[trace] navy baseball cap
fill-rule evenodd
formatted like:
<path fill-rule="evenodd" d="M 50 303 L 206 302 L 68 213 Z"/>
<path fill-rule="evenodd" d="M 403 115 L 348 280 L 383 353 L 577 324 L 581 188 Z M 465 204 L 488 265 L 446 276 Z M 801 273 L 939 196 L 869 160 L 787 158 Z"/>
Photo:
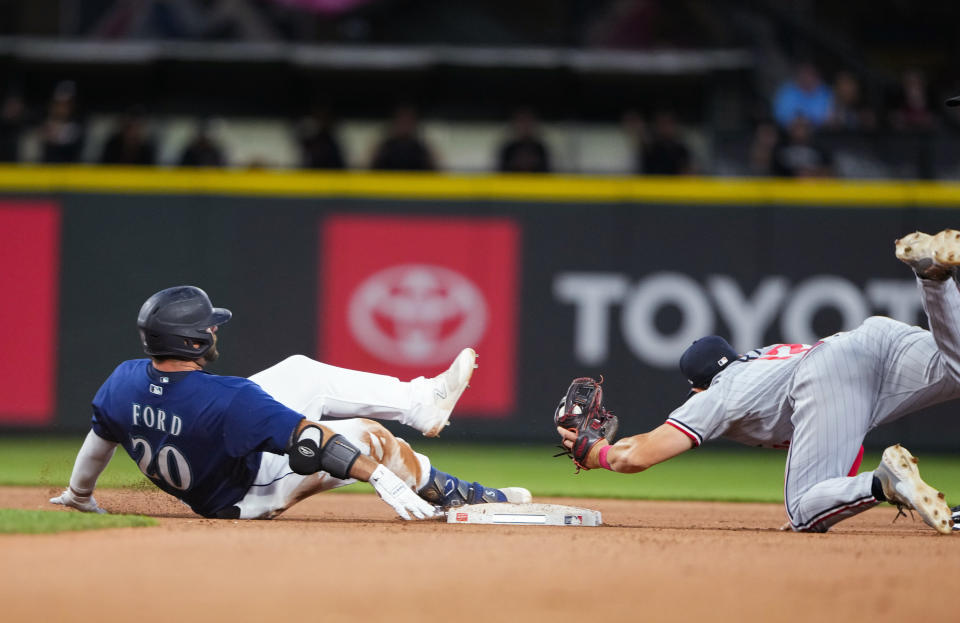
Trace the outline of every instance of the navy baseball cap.
<path fill-rule="evenodd" d="M 725 339 L 719 336 L 714 335 L 701 338 L 695 341 L 682 355 L 679 364 L 680 370 L 688 380 L 693 388 L 706 389 L 715 375 L 732 362 L 738 359 L 739 355 Z"/>

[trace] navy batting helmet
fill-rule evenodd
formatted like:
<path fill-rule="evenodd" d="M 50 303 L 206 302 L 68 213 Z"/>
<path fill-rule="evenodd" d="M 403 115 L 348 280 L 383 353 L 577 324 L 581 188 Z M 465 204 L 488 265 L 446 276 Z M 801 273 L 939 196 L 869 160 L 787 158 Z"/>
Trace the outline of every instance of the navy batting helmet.
<path fill-rule="evenodd" d="M 149 355 L 161 357 L 168 356 L 199 360 L 213 345 L 213 337 L 207 329 L 226 323 L 233 315 L 228 309 L 213 307 L 209 298 L 202 289 L 192 286 L 177 286 L 159 291 L 150 297 L 141 307 L 137 322 L 144 351 Z"/>

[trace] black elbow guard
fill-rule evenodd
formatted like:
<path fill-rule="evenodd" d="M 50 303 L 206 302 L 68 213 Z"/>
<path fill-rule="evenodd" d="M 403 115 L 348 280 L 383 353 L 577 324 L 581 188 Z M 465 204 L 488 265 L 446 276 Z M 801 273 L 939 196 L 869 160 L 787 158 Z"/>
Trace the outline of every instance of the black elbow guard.
<path fill-rule="evenodd" d="M 348 479 L 350 470 L 362 452 L 350 443 L 344 436 L 337 434 L 330 438 L 327 444 L 323 447 L 320 460 L 322 469 L 334 477 L 342 480 Z"/>
<path fill-rule="evenodd" d="M 290 467 L 296 473 L 302 475 L 314 474 L 322 469 L 321 450 L 323 439 L 323 430 L 317 426 L 311 424 L 304 427 L 300 434 L 292 438 L 286 450 Z"/>
<path fill-rule="evenodd" d="M 307 475 L 323 471 L 340 480 L 348 479 L 350 470 L 362 452 L 350 443 L 344 436 L 337 434 L 331 437 L 327 444 L 323 446 L 323 432 L 321 428 L 312 424 L 307 424 L 297 437 L 292 439 L 286 450 L 290 467 L 296 474 Z"/>

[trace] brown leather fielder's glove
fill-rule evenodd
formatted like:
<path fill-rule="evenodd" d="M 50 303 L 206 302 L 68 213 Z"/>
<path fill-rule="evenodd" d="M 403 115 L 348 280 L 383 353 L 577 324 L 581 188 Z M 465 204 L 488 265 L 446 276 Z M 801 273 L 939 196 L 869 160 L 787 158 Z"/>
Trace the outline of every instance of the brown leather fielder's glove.
<path fill-rule="evenodd" d="M 602 378 L 598 381 L 589 377 L 580 377 L 572 381 L 565 396 L 559 405 L 554 416 L 555 425 L 562 428 L 573 430 L 578 434 L 572 450 L 567 450 L 554 456 L 569 455 L 577 467 L 577 473 L 582 469 L 588 469 L 585 465 L 586 458 L 592 448 L 603 438 L 612 444 L 618 428 L 618 418 L 604 408 L 602 402 Z"/>

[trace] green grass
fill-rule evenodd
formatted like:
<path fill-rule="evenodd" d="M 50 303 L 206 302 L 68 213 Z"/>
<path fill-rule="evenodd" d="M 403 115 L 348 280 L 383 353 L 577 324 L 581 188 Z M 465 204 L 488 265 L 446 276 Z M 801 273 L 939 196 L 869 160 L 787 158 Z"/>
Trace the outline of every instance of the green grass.
<path fill-rule="evenodd" d="M 139 515 L 100 515 L 87 513 L 32 510 L 8 509 L 0 508 L 0 534 L 28 533 L 33 534 L 83 530 L 91 530 L 126 527 L 140 527 L 157 525 L 157 520 Z"/>
<path fill-rule="evenodd" d="M 781 502 L 785 453 L 777 450 L 712 448 L 693 450 L 641 474 L 626 475 L 594 470 L 576 475 L 570 459 L 550 457 L 555 451 L 549 444 L 454 444 L 436 440 L 413 439 L 414 448 L 429 456 L 434 466 L 462 478 L 479 481 L 488 486 L 525 486 L 538 496 L 595 497 L 641 499 Z M 75 454 L 82 441 L 82 435 L 74 439 L 20 438 L 0 440 L 0 485 L 65 486 L 69 479 Z M 960 455 L 931 455 L 919 453 L 921 472 L 928 483 L 946 492 L 951 503 L 960 503 Z M 98 483 L 98 487 L 152 487 L 125 453 L 120 449 Z M 879 452 L 871 452 L 864 458 L 863 469 L 871 469 L 879 462 Z M 347 491 L 369 492 L 368 486 L 352 487 Z"/>
<path fill-rule="evenodd" d="M 0 439 L 0 486 L 46 486 L 65 487 L 68 483 L 76 454 L 82 444 L 84 435 L 69 439 L 18 437 Z M 112 488 L 153 486 L 139 471 L 136 465 L 126 454 L 121 447 L 98 481 L 98 487 Z"/>
<path fill-rule="evenodd" d="M 618 474 L 603 470 L 593 470 L 577 474 L 568 458 L 551 458 L 551 448 L 547 446 L 463 446 L 441 445 L 434 442 L 417 444 L 418 450 L 426 453 L 437 467 L 461 477 L 478 480 L 489 486 L 521 485 L 542 496 L 596 497 L 638 499 L 733 501 L 744 502 L 782 502 L 786 452 L 764 449 L 704 448 L 693 450 L 638 474 Z M 960 455 L 920 455 L 920 465 L 925 481 L 948 493 L 948 500 L 960 501 Z M 861 470 L 869 470 L 878 464 L 881 452 L 867 452 Z"/>

